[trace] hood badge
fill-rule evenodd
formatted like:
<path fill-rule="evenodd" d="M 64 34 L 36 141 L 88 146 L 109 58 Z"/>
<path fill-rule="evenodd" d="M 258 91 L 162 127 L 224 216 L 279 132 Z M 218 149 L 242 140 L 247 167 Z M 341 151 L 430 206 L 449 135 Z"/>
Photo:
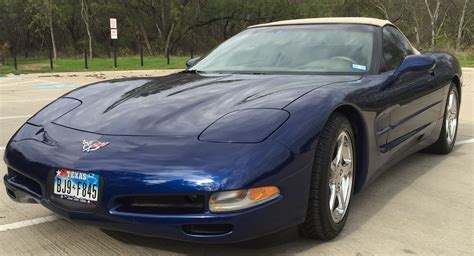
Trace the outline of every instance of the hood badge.
<path fill-rule="evenodd" d="M 89 141 L 83 140 L 82 145 L 83 143 L 83 152 L 87 152 L 88 153 L 97 150 L 106 146 L 110 144 L 109 142 L 103 142 L 92 140 L 94 141 Z"/>

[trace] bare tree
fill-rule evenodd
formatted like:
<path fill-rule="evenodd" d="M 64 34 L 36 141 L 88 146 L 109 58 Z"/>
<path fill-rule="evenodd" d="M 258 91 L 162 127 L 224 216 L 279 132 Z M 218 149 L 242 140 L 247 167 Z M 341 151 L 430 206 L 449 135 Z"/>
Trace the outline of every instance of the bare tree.
<path fill-rule="evenodd" d="M 420 33 L 419 28 L 420 30 L 419 18 L 416 10 L 418 9 L 416 8 L 409 8 L 410 11 L 412 15 L 414 21 L 414 25 L 415 39 L 416 47 L 417 49 L 420 45 Z"/>
<path fill-rule="evenodd" d="M 374 7 L 376 11 L 382 15 L 383 15 L 384 19 L 389 20 L 393 23 L 397 23 L 403 17 L 404 13 L 404 8 L 400 8 L 404 5 L 401 4 L 401 0 L 394 0 L 396 1 L 388 0 L 370 0 L 369 3 Z"/>
<path fill-rule="evenodd" d="M 147 32 L 141 19 L 138 15 L 136 15 L 138 24 L 139 27 L 145 43 L 148 53 L 150 56 L 154 56 L 155 54 L 151 45 L 150 42 Z"/>
<path fill-rule="evenodd" d="M 51 39 L 53 54 L 55 61 L 57 58 L 57 53 L 55 39 L 53 25 L 53 0 L 49 0 L 47 3 L 48 7 L 48 15 L 50 31 Z"/>
<path fill-rule="evenodd" d="M 386 20 L 390 20 L 390 19 L 387 8 L 382 1 L 378 0 L 374 0 L 373 2 L 372 0 L 373 5 L 383 14 Z"/>
<path fill-rule="evenodd" d="M 86 0 L 81 0 L 81 16 L 85 25 L 88 38 L 89 58 L 92 59 L 93 59 L 92 39 L 90 28 L 90 15 L 88 6 Z"/>
<path fill-rule="evenodd" d="M 157 30 L 162 43 L 163 50 L 165 55 L 167 59 L 167 63 L 170 64 L 170 52 L 173 46 L 173 37 L 175 36 L 177 28 L 184 19 L 184 12 L 188 5 L 190 0 L 184 0 L 174 3 L 170 1 L 161 0 L 159 4 L 153 0 L 148 6 L 150 11 L 152 11 L 154 19 L 155 26 Z"/>
<path fill-rule="evenodd" d="M 452 6 L 452 4 L 450 4 L 446 9 L 444 13 L 443 17 L 441 21 L 437 27 L 436 32 L 436 39 L 438 39 L 442 30 L 443 27 L 447 19 L 450 9 Z M 446 31 L 444 31 L 445 33 L 446 36 Z"/>
<path fill-rule="evenodd" d="M 428 0 L 425 0 L 425 4 L 429 15 L 430 16 L 431 30 L 431 48 L 434 48 L 436 44 L 436 24 L 439 16 L 439 12 L 441 3 L 441 0 L 436 0 L 436 6 L 434 11 L 432 11 L 430 6 L 428 2 Z"/>
<path fill-rule="evenodd" d="M 466 25 L 470 20 L 473 17 L 471 16 L 467 22 L 464 22 L 465 18 L 465 15 L 467 8 L 469 0 L 465 0 L 464 3 L 461 14 L 458 27 L 456 41 L 456 50 L 460 50 L 461 46 L 462 33 L 465 27 L 465 23 Z"/>

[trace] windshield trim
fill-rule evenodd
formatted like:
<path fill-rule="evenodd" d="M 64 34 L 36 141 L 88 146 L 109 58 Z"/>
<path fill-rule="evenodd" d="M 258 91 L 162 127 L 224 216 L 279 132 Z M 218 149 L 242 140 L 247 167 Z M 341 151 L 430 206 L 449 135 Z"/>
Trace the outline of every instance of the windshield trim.
<path fill-rule="evenodd" d="M 354 25 L 367 26 L 371 26 L 377 28 L 381 28 L 380 26 L 372 24 L 358 23 L 348 23 L 329 22 L 325 23 L 311 23 L 291 24 L 279 24 L 269 25 L 255 26 L 251 26 L 246 29 L 246 30 L 262 28 L 274 27 L 291 26 L 295 26 L 293 27 L 300 26 L 309 26 L 332 25 Z"/>

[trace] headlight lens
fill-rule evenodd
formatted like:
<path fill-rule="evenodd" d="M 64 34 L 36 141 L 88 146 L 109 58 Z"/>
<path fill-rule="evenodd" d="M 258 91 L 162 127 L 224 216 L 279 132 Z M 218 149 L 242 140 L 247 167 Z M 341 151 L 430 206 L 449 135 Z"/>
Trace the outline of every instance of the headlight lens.
<path fill-rule="evenodd" d="M 42 126 L 52 122 L 63 115 L 71 111 L 83 103 L 81 101 L 73 98 L 64 97 L 56 100 L 51 103 L 45 107 L 28 120 L 27 123 L 29 123 L 38 126 Z"/>
<path fill-rule="evenodd" d="M 240 210 L 250 208 L 264 203 L 272 200 L 276 198 L 280 195 L 280 191 L 277 187 L 273 186 L 269 186 L 265 187 L 261 187 L 248 189 L 229 191 L 218 192 L 211 195 L 209 202 L 209 207 L 210 211 L 215 212 L 227 212 Z"/>
<path fill-rule="evenodd" d="M 290 114 L 287 111 L 278 109 L 246 109 L 242 110 L 238 110 L 227 114 L 220 118 L 204 130 L 199 136 L 199 140 L 203 141 L 212 142 L 241 143 L 256 143 L 264 141 L 268 137 L 284 123 L 288 119 Z"/>

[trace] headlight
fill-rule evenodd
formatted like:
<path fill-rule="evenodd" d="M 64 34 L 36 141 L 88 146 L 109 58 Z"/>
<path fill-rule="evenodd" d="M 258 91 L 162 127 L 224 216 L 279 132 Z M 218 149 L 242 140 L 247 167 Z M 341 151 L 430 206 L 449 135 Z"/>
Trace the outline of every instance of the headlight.
<path fill-rule="evenodd" d="M 280 195 L 280 191 L 277 187 L 273 186 L 268 186 L 266 187 L 261 187 L 248 189 L 229 191 L 218 192 L 211 195 L 209 202 L 209 208 L 211 212 L 227 212 L 240 210 L 250 208 L 264 203 L 272 200 L 276 198 Z"/>
<path fill-rule="evenodd" d="M 199 137 L 200 141 L 217 142 L 240 143 L 257 143 L 263 141 L 282 125 L 289 117 L 289 112 L 278 109 L 246 109 L 232 112 L 225 115 L 213 123 L 202 132 Z"/>

